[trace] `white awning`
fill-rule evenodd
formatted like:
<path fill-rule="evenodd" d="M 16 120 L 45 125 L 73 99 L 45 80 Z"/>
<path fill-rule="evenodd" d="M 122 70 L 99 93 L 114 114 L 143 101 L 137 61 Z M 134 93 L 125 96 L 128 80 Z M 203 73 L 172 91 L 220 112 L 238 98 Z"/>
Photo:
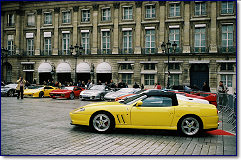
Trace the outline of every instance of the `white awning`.
<path fill-rule="evenodd" d="M 91 70 L 89 64 L 82 62 L 84 63 L 79 63 L 77 66 L 76 73 L 90 73 Z"/>
<path fill-rule="evenodd" d="M 112 71 L 111 67 L 108 63 L 104 62 L 99 64 L 98 65 L 96 69 L 96 73 L 112 73 Z"/>
<path fill-rule="evenodd" d="M 44 63 L 40 64 L 40 66 L 38 68 L 38 73 L 48 73 L 52 71 L 52 66 L 48 63 Z"/>
<path fill-rule="evenodd" d="M 71 68 L 69 64 L 67 63 L 61 63 L 57 66 L 56 71 L 56 73 L 71 73 Z"/>

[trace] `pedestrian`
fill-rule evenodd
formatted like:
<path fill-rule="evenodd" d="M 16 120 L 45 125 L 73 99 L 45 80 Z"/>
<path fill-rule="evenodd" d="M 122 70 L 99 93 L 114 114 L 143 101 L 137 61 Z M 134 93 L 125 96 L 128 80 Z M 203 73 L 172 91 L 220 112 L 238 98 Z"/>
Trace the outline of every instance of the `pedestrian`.
<path fill-rule="evenodd" d="M 125 86 L 125 88 L 128 88 L 128 83 L 126 81 Z"/>
<path fill-rule="evenodd" d="M 19 80 L 17 80 L 17 88 L 16 89 L 18 93 L 17 98 L 18 100 L 21 94 L 21 99 L 23 99 L 23 97 L 24 87 L 26 82 L 23 77 L 19 77 Z"/>
<path fill-rule="evenodd" d="M 61 82 L 58 82 L 58 88 L 61 88 L 62 85 Z"/>
<path fill-rule="evenodd" d="M 43 85 L 47 85 L 46 80 L 45 82 L 44 80 Z"/>
<path fill-rule="evenodd" d="M 133 86 L 133 88 L 140 88 L 138 84 L 137 83 L 136 81 Z"/>
<path fill-rule="evenodd" d="M 87 89 L 89 88 L 91 81 L 90 79 L 89 79 L 86 85 Z"/>
<path fill-rule="evenodd" d="M 227 102 L 227 92 L 229 91 L 228 87 L 223 84 L 223 81 L 220 81 L 219 84 L 217 91 L 218 91 L 218 101 L 220 106 L 226 106 Z"/>
<path fill-rule="evenodd" d="M 85 82 L 83 80 L 80 86 L 80 87 L 85 88 Z"/>
<path fill-rule="evenodd" d="M 206 80 L 203 84 L 202 89 L 202 91 L 209 92 L 210 92 L 210 88 L 207 83 Z"/>
<path fill-rule="evenodd" d="M 110 88 L 116 88 L 116 85 L 113 81 L 112 79 L 110 82 Z"/>
<path fill-rule="evenodd" d="M 141 87 L 142 91 L 144 89 L 144 85 L 142 83 Z"/>
<path fill-rule="evenodd" d="M 157 83 L 156 87 L 154 88 L 157 89 L 162 89 L 161 85 L 159 84 L 161 83 Z"/>
<path fill-rule="evenodd" d="M 98 85 L 102 85 L 101 80 L 99 80 L 97 84 Z"/>
<path fill-rule="evenodd" d="M 126 86 L 124 82 L 123 81 L 122 79 L 118 84 L 118 88 L 126 88 Z"/>

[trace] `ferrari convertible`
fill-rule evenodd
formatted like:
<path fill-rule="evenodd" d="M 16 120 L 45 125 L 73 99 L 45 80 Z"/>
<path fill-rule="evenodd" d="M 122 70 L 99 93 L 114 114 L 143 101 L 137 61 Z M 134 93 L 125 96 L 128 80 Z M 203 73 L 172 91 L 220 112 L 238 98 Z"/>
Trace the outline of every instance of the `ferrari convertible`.
<path fill-rule="evenodd" d="M 84 89 L 80 87 L 76 86 L 66 86 L 68 87 L 64 87 L 60 89 L 54 90 L 50 92 L 50 97 L 54 99 L 59 98 L 69 99 L 73 100 L 75 97 L 79 97 L 81 91 L 85 90 Z"/>
<path fill-rule="evenodd" d="M 115 128 L 124 128 L 147 129 L 155 129 L 176 130 L 185 135 L 189 136 L 193 136 L 199 133 L 204 130 L 213 130 L 218 128 L 218 114 L 217 110 L 215 106 L 210 104 L 197 103 L 188 101 L 178 100 L 175 93 L 169 92 L 165 92 L 161 91 L 159 92 L 151 92 L 139 94 L 118 102 L 105 102 L 93 103 L 76 109 L 70 112 L 71 124 L 74 125 L 86 125 L 90 127 L 94 131 L 102 133 L 109 132 Z"/>

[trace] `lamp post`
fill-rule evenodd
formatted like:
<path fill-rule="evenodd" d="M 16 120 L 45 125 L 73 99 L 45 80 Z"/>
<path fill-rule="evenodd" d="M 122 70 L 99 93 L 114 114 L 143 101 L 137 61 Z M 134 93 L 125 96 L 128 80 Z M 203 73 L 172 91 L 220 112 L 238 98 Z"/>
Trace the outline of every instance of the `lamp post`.
<path fill-rule="evenodd" d="M 163 53 L 165 52 L 167 54 L 168 58 L 168 76 L 167 85 L 167 89 L 171 88 L 170 87 L 170 62 L 169 64 L 170 53 L 169 55 L 170 51 L 169 50 L 171 49 L 171 45 L 173 49 L 173 53 L 175 53 L 175 52 L 177 45 L 175 42 L 175 40 L 173 44 L 171 44 L 169 40 L 168 41 L 165 45 L 164 41 L 161 46 Z"/>
<path fill-rule="evenodd" d="M 73 55 L 75 58 L 75 82 L 77 85 L 77 59 L 80 54 L 82 54 L 83 47 L 80 45 L 79 47 L 77 44 L 73 47 L 71 44 L 70 51 L 71 49 L 71 55 L 73 53 L 73 49 L 75 49 L 75 53 Z"/>

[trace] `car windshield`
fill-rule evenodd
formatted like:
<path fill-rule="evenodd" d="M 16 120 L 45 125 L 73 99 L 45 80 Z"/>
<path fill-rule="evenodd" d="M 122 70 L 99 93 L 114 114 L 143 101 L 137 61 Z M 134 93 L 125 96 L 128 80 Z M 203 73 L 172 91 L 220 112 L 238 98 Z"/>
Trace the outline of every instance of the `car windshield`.
<path fill-rule="evenodd" d="M 28 89 L 41 89 L 45 87 L 42 86 L 29 86 Z"/>
<path fill-rule="evenodd" d="M 105 90 L 105 86 L 103 85 L 96 85 L 92 87 L 91 86 L 90 90 Z"/>
<path fill-rule="evenodd" d="M 4 87 L 15 88 L 17 87 L 17 84 L 9 84 Z"/>
<path fill-rule="evenodd" d="M 134 90 L 134 88 L 123 88 L 118 91 L 116 92 L 122 92 L 127 93 L 135 91 Z"/>
<path fill-rule="evenodd" d="M 73 87 L 65 87 L 61 89 L 73 90 L 75 88 Z"/>
<path fill-rule="evenodd" d="M 119 102 L 127 105 L 129 105 L 138 101 L 147 97 L 148 96 L 141 94 L 137 94 L 139 95 L 135 95 L 125 99 L 124 101 L 121 101 Z"/>

